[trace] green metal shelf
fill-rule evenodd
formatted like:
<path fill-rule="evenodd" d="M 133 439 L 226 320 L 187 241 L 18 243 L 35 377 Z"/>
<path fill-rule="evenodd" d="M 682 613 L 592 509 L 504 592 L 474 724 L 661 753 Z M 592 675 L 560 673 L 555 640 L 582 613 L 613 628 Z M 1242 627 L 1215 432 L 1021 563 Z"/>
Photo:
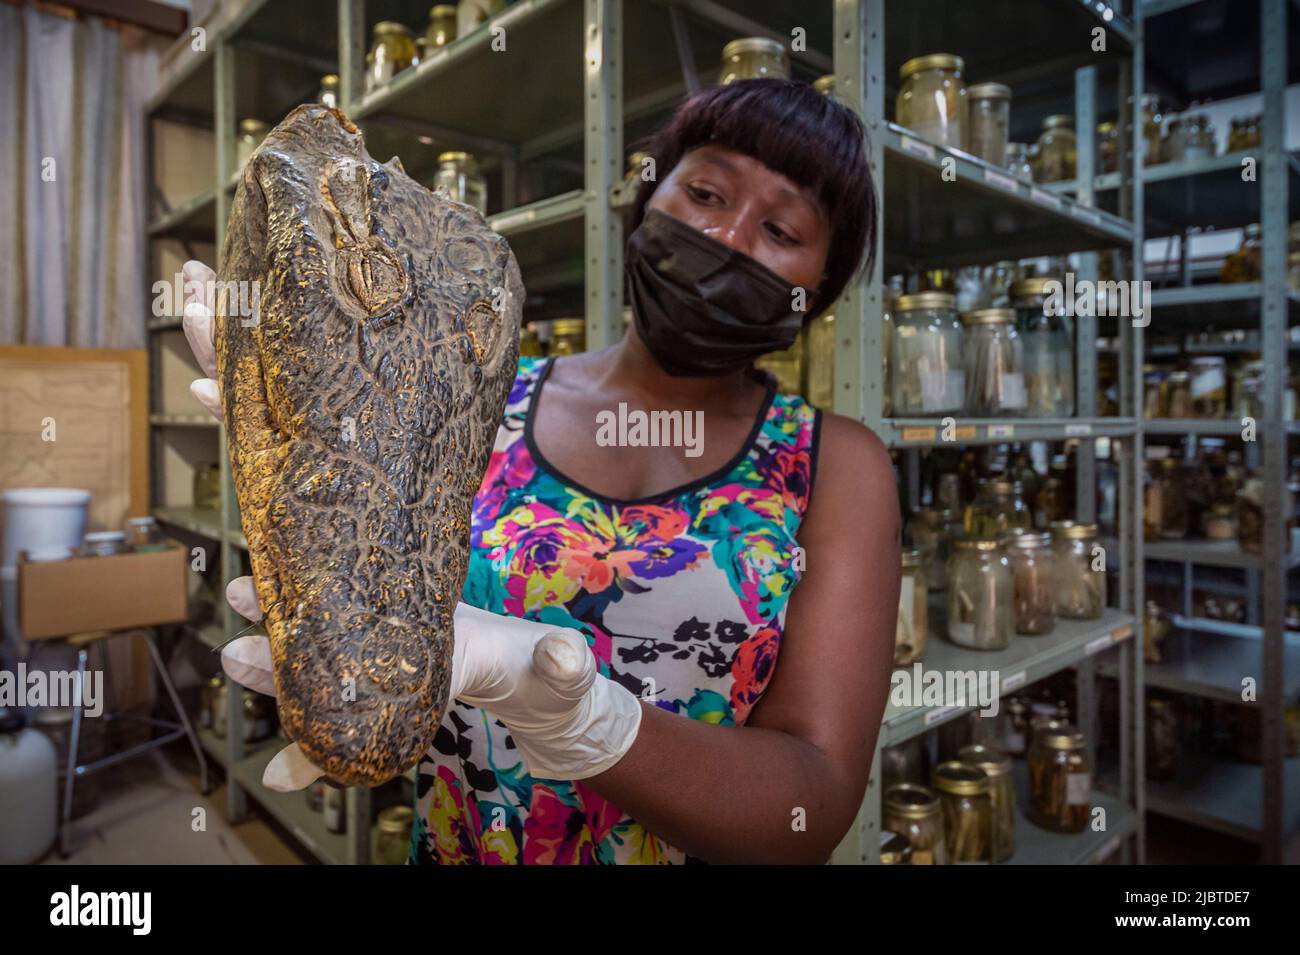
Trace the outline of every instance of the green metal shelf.
<path fill-rule="evenodd" d="M 1182 753 L 1178 773 L 1171 782 L 1146 781 L 1148 811 L 1252 842 L 1262 842 L 1267 838 L 1260 795 L 1263 791 L 1263 766 Z M 1284 843 L 1300 826 L 1300 758 L 1284 759 L 1283 773 L 1285 797 L 1282 824 L 1282 836 Z"/>
<path fill-rule="evenodd" d="M 172 525 L 218 542 L 222 539 L 220 527 L 220 516 L 218 512 L 190 507 L 155 507 L 152 514 L 159 522 Z"/>
<path fill-rule="evenodd" d="M 148 226 L 148 237 L 156 239 L 166 238 L 212 242 L 215 229 L 215 195 L 213 191 L 205 191 L 177 207 L 159 216 Z"/>
<path fill-rule="evenodd" d="M 1249 569 L 1261 569 L 1264 565 L 1263 554 L 1243 551 L 1235 540 L 1218 541 L 1200 540 L 1146 542 L 1143 547 L 1147 559 Z M 1300 566 L 1300 554 L 1294 553 L 1287 554 L 1285 564 L 1288 569 Z"/>
<path fill-rule="evenodd" d="M 195 427 L 216 429 L 220 427 L 220 423 L 209 414 L 152 413 L 149 416 L 150 424 L 155 426 L 170 427 Z"/>
<path fill-rule="evenodd" d="M 1094 788 L 1090 798 L 1092 808 L 1104 810 L 1105 827 L 1101 831 L 1093 830 L 1091 823 L 1082 833 L 1068 834 L 1052 832 L 1034 824 L 1028 819 L 1029 793 L 1028 771 L 1024 761 L 1016 761 L 1013 772 L 1017 793 L 1017 810 L 1015 830 L 1015 853 L 1006 865 L 1085 865 L 1102 863 L 1120 848 L 1124 839 L 1138 831 L 1138 817 L 1135 810 L 1109 793 Z"/>
<path fill-rule="evenodd" d="M 1243 705 L 1242 696 L 1243 680 L 1249 678 L 1257 681 L 1261 670 L 1263 647 L 1260 639 L 1212 632 L 1195 632 L 1175 627 L 1161 645 L 1162 663 L 1147 662 L 1145 667 L 1146 685 L 1168 691 Z M 1285 645 L 1284 694 L 1289 700 L 1300 696 L 1300 640 L 1288 638 Z M 1109 660 L 1098 664 L 1098 673 L 1114 677 L 1118 670 Z"/>
<path fill-rule="evenodd" d="M 1060 441 L 1072 438 L 1130 437 L 1136 433 L 1136 421 L 1130 418 L 1071 418 L 1067 419 L 1033 418 L 968 418 L 956 413 L 951 416 L 954 423 L 951 429 L 946 428 L 942 417 L 884 419 L 878 432 L 889 447 L 900 448 L 946 447 L 1021 441 Z M 952 439 L 944 437 L 951 432 Z"/>

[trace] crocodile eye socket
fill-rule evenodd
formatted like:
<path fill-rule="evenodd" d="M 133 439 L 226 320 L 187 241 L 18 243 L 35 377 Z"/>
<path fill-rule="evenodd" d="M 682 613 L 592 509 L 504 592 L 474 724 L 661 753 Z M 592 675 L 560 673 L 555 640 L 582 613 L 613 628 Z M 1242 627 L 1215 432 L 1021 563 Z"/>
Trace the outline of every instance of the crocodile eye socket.
<path fill-rule="evenodd" d="M 335 277 L 339 288 L 369 317 L 387 311 L 401 302 L 407 291 L 408 277 L 403 264 L 396 254 L 381 243 L 377 242 L 366 246 L 347 246 L 337 251 L 335 259 Z"/>

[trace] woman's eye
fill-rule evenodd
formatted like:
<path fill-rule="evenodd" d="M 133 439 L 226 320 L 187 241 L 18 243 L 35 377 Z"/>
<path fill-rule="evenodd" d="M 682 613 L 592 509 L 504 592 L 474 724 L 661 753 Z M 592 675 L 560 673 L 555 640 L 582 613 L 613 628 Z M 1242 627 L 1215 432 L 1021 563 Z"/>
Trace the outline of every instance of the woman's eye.
<path fill-rule="evenodd" d="M 686 188 L 689 194 L 693 199 L 702 203 L 707 203 L 719 198 L 715 192 L 692 185 L 687 185 Z"/>
<path fill-rule="evenodd" d="M 767 229 L 770 235 L 778 242 L 782 244 L 789 245 L 797 244 L 797 239 L 778 226 L 768 224 Z"/>

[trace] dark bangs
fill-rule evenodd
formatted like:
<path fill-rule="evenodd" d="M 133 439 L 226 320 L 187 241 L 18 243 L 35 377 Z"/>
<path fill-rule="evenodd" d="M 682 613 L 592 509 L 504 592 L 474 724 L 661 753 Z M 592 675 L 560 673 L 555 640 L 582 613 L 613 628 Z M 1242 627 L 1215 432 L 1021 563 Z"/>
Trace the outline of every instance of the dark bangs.
<path fill-rule="evenodd" d="M 628 216 L 628 231 L 636 228 L 655 189 L 688 151 L 711 142 L 750 156 L 818 197 L 832 229 L 825 280 L 819 288 L 819 300 L 806 318 L 810 320 L 833 305 L 860 267 L 870 270 L 876 245 L 877 207 L 865 145 L 865 129 L 859 117 L 846 106 L 800 82 L 765 77 L 705 88 L 683 100 L 671 120 L 639 148 L 655 160 L 656 181 L 642 182 Z"/>

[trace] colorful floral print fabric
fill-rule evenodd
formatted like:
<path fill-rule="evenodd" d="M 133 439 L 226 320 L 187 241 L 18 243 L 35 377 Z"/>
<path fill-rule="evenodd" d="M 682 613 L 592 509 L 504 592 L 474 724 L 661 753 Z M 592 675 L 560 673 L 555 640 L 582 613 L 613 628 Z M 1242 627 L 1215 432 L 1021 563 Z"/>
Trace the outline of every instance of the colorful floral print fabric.
<path fill-rule="evenodd" d="M 532 439 L 529 410 L 552 365 L 547 360 L 524 358 L 520 367 L 489 465 L 474 505 L 469 566 L 463 600 L 486 610 L 576 629 L 585 635 L 602 673 L 667 712 L 720 725 L 743 725 L 774 674 L 788 599 L 802 572 L 795 538 L 813 486 L 819 413 L 799 398 L 769 392 L 746 444 L 729 463 L 710 476 L 645 500 L 619 503 L 576 485 L 547 464 Z M 506 728 L 485 711 L 453 701 L 431 748 L 418 768 L 411 863 L 558 864 L 678 863 L 692 861 L 581 782 L 530 777 Z"/>

